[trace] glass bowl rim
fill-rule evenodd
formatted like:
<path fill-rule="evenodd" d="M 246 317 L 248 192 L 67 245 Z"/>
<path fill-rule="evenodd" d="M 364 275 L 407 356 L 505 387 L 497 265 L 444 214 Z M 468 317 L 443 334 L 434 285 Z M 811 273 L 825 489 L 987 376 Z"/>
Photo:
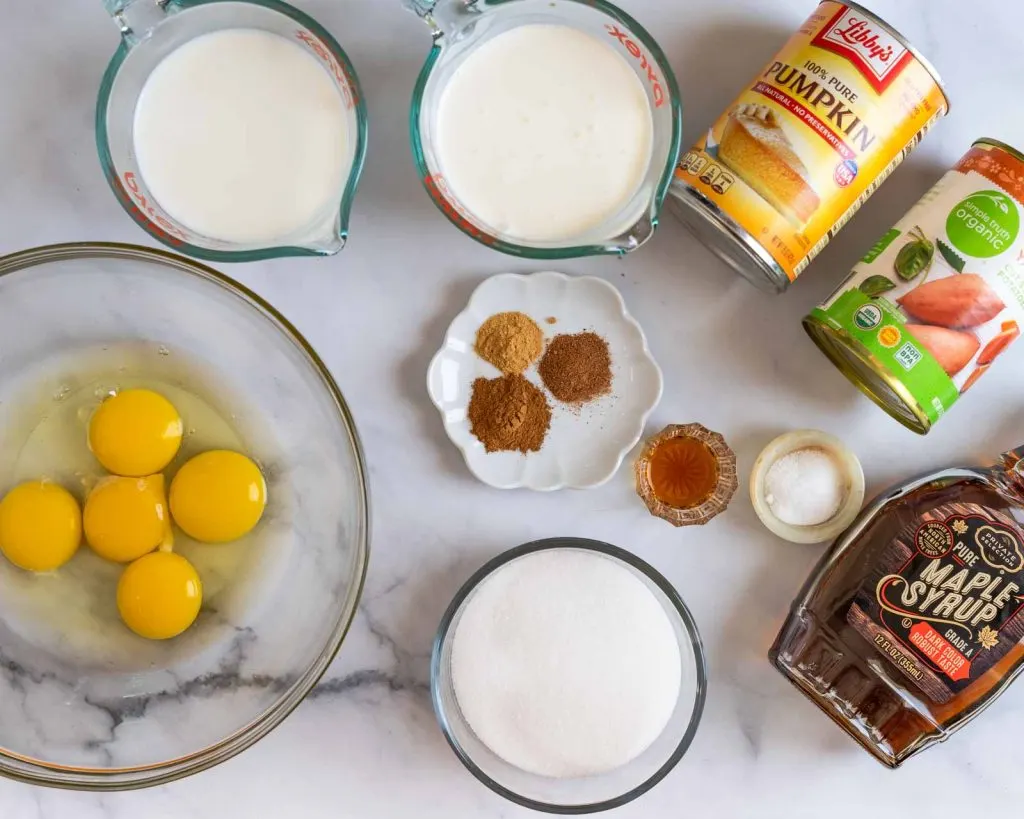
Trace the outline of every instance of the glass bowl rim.
<path fill-rule="evenodd" d="M 511 802 L 536 811 L 561 815 L 582 815 L 614 809 L 629 803 L 654 787 L 677 765 L 691 745 L 702 717 L 707 693 L 707 663 L 702 641 L 694 618 L 679 594 L 669 581 L 651 565 L 629 551 L 605 542 L 587 538 L 555 537 L 529 542 L 501 553 L 484 564 L 460 587 L 442 618 L 433 643 L 430 665 L 431 700 L 437 721 L 448 744 L 466 768 L 484 785 Z M 561 805 L 538 801 L 521 795 L 499 783 L 485 773 L 462 747 L 452 732 L 451 724 L 440 693 L 442 673 L 441 658 L 455 617 L 480 583 L 498 569 L 516 559 L 534 553 L 561 549 L 575 549 L 597 553 L 623 562 L 657 586 L 673 606 L 690 640 L 694 653 L 694 667 L 696 674 L 696 694 L 687 729 L 672 754 L 650 777 L 624 794 L 598 802 L 575 805 Z"/>
<path fill-rule="evenodd" d="M 365 455 L 350 408 L 324 362 L 293 324 L 258 294 L 231 278 L 192 259 L 158 249 L 122 243 L 100 242 L 77 242 L 40 246 L 0 256 L 0 278 L 54 261 L 100 258 L 149 262 L 192 276 L 222 288 L 275 325 L 298 349 L 320 378 L 320 383 L 332 399 L 349 441 L 358 470 L 359 518 L 356 528 L 357 567 L 352 592 L 324 649 L 280 696 L 266 709 L 230 735 L 209 746 L 180 757 L 158 763 L 105 769 L 50 763 L 0 747 L 0 775 L 30 784 L 86 791 L 121 791 L 162 785 L 208 769 L 231 758 L 252 746 L 284 721 L 316 685 L 337 654 L 355 618 L 365 583 L 369 561 L 371 516 Z"/>
<path fill-rule="evenodd" d="M 408 124 L 413 157 L 417 173 L 433 204 L 461 232 L 485 246 L 510 256 L 542 260 L 559 260 L 602 255 L 622 256 L 637 249 L 649 240 L 659 225 L 661 212 L 670 189 L 682 149 L 682 96 L 676 76 L 666 55 L 653 37 L 638 21 L 622 9 L 606 0 L 565 0 L 600 11 L 626 27 L 648 50 L 664 76 L 672 119 L 672 130 L 667 161 L 661 173 L 653 196 L 641 215 L 619 235 L 611 237 L 603 243 L 571 246 L 543 247 L 503 240 L 474 225 L 464 218 L 452 215 L 437 199 L 445 199 L 442 193 L 435 194 L 429 181 L 434 175 L 427 163 L 420 126 L 423 99 L 427 84 L 445 48 L 443 32 L 434 30 L 434 42 L 414 86 Z M 647 234 L 638 241 L 631 235 L 645 222 L 649 227 Z M 484 5 L 497 7 L 514 3 L 518 0 L 490 0 Z"/>

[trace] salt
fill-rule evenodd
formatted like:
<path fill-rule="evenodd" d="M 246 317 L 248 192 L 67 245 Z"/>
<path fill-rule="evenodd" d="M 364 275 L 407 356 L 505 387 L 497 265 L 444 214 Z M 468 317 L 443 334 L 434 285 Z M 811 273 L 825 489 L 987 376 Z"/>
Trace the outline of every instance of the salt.
<path fill-rule="evenodd" d="M 765 499 L 773 514 L 784 523 L 795 526 L 815 526 L 826 522 L 835 516 L 842 505 L 846 494 L 846 481 L 843 473 L 835 458 L 825 449 L 818 447 L 807 447 L 789 453 L 772 464 L 765 477 Z"/>
<path fill-rule="evenodd" d="M 468 724 L 480 741 L 511 765 L 537 775 L 560 778 L 597 775 L 625 765 L 649 747 L 663 731 L 675 708 L 682 682 L 682 661 L 673 625 L 659 601 L 636 575 L 612 559 L 595 553 L 569 548 L 531 553 L 510 562 L 485 579 L 469 599 L 456 626 L 451 653 L 452 681 L 457 702 Z"/>

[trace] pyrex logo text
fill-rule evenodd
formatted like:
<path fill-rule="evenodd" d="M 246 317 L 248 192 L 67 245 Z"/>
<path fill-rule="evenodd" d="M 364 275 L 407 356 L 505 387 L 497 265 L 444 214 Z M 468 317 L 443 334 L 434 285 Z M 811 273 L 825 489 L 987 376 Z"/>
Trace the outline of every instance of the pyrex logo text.
<path fill-rule="evenodd" d="M 452 194 L 443 176 L 429 174 L 422 179 L 429 194 L 445 214 L 455 225 L 480 242 L 489 245 L 494 243 L 495 239 L 473 223 L 461 205 Z"/>
<path fill-rule="evenodd" d="M 157 236 L 174 245 L 180 245 L 183 241 L 187 241 L 189 237 L 173 223 L 162 215 L 156 212 L 152 205 L 140 188 L 134 172 L 123 172 L 124 186 L 120 186 L 118 191 L 119 197 L 132 215 L 140 217 Z"/>
<path fill-rule="evenodd" d="M 633 57 L 640 61 L 641 68 L 647 72 L 647 79 L 651 87 L 655 108 L 660 108 L 665 102 L 666 96 L 663 84 L 654 69 L 654 64 L 626 32 L 611 24 L 606 24 L 606 28 L 610 35 L 619 41 Z"/>
<path fill-rule="evenodd" d="M 349 75 L 347 70 L 319 40 L 304 30 L 297 30 L 295 34 L 296 38 L 308 45 L 327 67 L 331 74 L 335 78 L 342 93 L 346 109 L 351 109 L 358 101 L 355 83 Z"/>

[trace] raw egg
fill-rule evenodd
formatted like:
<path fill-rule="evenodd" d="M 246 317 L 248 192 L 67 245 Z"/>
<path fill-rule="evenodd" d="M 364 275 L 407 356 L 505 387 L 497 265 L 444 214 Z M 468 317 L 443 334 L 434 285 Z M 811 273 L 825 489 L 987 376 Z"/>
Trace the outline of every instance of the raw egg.
<path fill-rule="evenodd" d="M 101 557 L 116 562 L 130 562 L 170 541 L 170 528 L 165 499 L 164 480 L 162 474 L 143 478 L 111 476 L 101 480 L 87 497 L 84 512 L 84 528 L 86 540 L 91 548 Z"/>
<path fill-rule="evenodd" d="M 203 453 L 186 462 L 172 480 L 170 492 L 170 506 L 173 519 L 184 532 L 200 542 L 219 543 L 238 539 L 253 529 L 259 521 L 265 508 L 267 491 L 263 474 L 253 461 L 240 453 L 224 450 L 216 450 Z"/>
<path fill-rule="evenodd" d="M 135 560 L 124 571 L 117 587 L 117 606 L 124 623 L 135 633 L 147 639 L 159 640 L 172 638 L 184 632 L 196 619 L 202 602 L 202 584 L 196 569 L 184 558 L 171 552 L 154 552 Z"/>
<path fill-rule="evenodd" d="M 105 400 L 95 412 L 90 422 L 88 437 L 90 448 L 101 464 L 114 475 L 140 477 L 160 472 L 173 459 L 181 443 L 183 428 L 182 420 L 174 406 L 160 394 L 147 389 L 129 389 L 121 392 Z"/>
<path fill-rule="evenodd" d="M 21 484 L 10 491 L 0 502 L 0 550 L 13 564 L 29 571 L 44 572 L 55 570 L 71 559 L 80 544 L 82 532 L 82 516 L 78 503 L 70 493 L 59 485 L 46 481 L 32 481 Z"/>

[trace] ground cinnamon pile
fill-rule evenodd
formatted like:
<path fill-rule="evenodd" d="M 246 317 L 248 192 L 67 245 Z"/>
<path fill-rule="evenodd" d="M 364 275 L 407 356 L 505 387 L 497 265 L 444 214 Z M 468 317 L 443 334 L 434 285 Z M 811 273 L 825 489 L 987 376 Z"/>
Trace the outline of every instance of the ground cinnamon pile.
<path fill-rule="evenodd" d="M 536 361 L 543 349 L 543 334 L 539 326 L 530 317 L 520 312 L 503 312 L 489 317 L 479 329 L 476 336 L 475 349 L 478 355 L 506 374 L 520 374 Z"/>
<path fill-rule="evenodd" d="M 607 342 L 597 334 L 589 331 L 576 334 L 556 336 L 550 343 L 540 362 L 538 370 L 543 383 L 556 399 L 564 403 L 577 404 L 588 402 L 610 392 L 612 382 L 611 359 Z"/>
<path fill-rule="evenodd" d="M 496 379 L 477 378 L 473 383 L 468 415 L 472 432 L 484 445 L 487 452 L 514 451 L 525 453 L 539 451 L 545 440 L 551 421 L 551 409 L 542 391 L 520 375 L 507 375 Z"/>

